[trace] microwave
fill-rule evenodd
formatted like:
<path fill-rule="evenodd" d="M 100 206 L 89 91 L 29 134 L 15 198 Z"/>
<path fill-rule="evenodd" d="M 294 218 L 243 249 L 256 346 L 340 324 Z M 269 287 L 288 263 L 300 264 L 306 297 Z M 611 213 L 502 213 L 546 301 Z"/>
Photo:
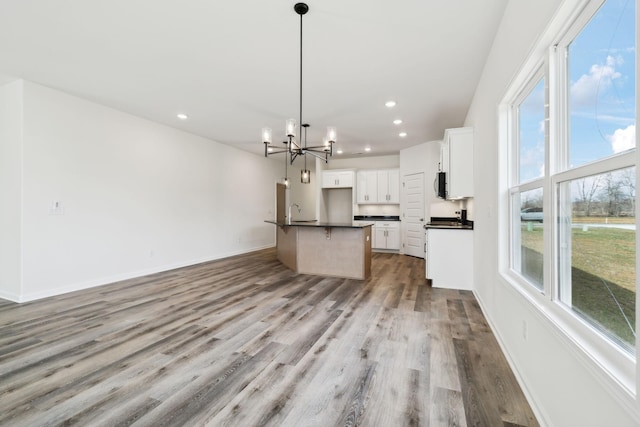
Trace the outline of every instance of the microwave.
<path fill-rule="evenodd" d="M 447 197 L 446 184 L 446 172 L 438 172 L 437 174 L 436 183 L 436 187 L 435 189 L 438 197 L 444 199 L 448 198 Z"/>

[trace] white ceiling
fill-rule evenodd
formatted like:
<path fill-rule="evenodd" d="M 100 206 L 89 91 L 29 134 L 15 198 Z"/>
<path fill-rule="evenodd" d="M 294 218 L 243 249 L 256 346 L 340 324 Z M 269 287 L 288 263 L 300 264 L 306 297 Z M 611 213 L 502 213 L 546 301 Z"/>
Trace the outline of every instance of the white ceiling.
<path fill-rule="evenodd" d="M 23 78 L 251 152 L 263 153 L 259 131 L 266 125 L 274 129 L 274 141 L 283 140 L 285 118 L 299 118 L 299 17 L 293 10 L 294 0 L 246 0 L 242 1 L 190 0 L 0 0 L 0 75 L 0 84 L 11 78 Z M 462 126 L 507 0 L 308 0 L 309 13 L 304 16 L 303 81 L 303 121 L 310 123 L 309 144 L 318 142 L 329 124 L 338 127 L 338 147 L 345 151 L 342 157 L 351 157 L 371 146 L 370 155 L 390 154 L 419 143 L 442 138 L 444 128 Z M 398 103 L 392 110 L 383 105 L 390 99 Z M 183 122 L 175 117 L 181 111 L 190 116 Z M 398 127 L 391 122 L 397 117 L 405 122 Z M 409 134 L 405 139 L 397 135 L 402 129 Z"/>

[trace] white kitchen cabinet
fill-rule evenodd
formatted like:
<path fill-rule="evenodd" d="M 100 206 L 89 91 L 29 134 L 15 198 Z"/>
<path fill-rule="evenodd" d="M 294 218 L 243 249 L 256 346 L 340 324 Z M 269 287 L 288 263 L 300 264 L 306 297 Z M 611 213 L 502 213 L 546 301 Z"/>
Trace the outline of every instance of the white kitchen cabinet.
<path fill-rule="evenodd" d="M 446 229 L 428 228 L 426 234 L 427 246 L 426 261 L 426 278 L 431 279 L 433 287 L 466 290 L 472 290 L 473 282 L 473 231 L 469 229 Z"/>
<path fill-rule="evenodd" d="M 400 204 L 400 176 L 399 169 L 386 169 L 384 170 L 362 170 L 358 171 L 357 176 L 356 200 L 358 204 Z"/>
<path fill-rule="evenodd" d="M 381 170 L 377 172 L 378 198 L 378 203 L 400 204 L 400 186 L 399 169 L 392 169 L 388 170 Z"/>
<path fill-rule="evenodd" d="M 357 185 L 356 190 L 357 200 L 357 204 L 377 203 L 377 194 L 378 188 L 377 171 L 373 170 L 359 170 L 357 173 Z"/>
<path fill-rule="evenodd" d="M 399 250 L 400 246 L 400 223 L 397 221 L 386 222 L 376 221 L 373 230 L 373 248 L 378 249 L 382 249 Z"/>
<path fill-rule="evenodd" d="M 440 171 L 446 172 L 446 183 L 447 199 L 457 199 L 467 197 L 473 197 L 474 193 L 473 170 L 474 147 L 473 146 L 473 127 L 446 129 L 443 142 L 441 144 L 440 167 Z"/>
<path fill-rule="evenodd" d="M 349 171 L 333 170 L 326 170 L 322 172 L 322 188 L 352 188 L 354 180 L 354 171 L 350 170 Z"/>

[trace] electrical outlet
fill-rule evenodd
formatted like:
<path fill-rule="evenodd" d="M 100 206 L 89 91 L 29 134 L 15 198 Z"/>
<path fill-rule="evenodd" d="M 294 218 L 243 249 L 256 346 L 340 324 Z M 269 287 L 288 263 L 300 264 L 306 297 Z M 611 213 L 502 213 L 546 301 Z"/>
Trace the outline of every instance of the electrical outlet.
<path fill-rule="evenodd" d="M 522 323 L 522 336 L 524 341 L 527 341 L 528 335 L 528 326 L 526 320 L 523 320 Z"/>

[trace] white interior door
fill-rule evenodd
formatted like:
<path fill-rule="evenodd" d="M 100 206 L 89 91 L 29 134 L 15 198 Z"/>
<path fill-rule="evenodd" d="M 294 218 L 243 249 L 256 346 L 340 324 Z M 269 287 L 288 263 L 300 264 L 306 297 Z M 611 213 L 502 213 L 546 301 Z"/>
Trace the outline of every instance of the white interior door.
<path fill-rule="evenodd" d="M 405 205 L 402 219 L 404 223 L 405 235 L 404 254 L 422 258 L 425 258 L 425 245 L 424 214 L 425 197 L 424 190 L 424 173 L 404 175 L 402 188 Z"/>

